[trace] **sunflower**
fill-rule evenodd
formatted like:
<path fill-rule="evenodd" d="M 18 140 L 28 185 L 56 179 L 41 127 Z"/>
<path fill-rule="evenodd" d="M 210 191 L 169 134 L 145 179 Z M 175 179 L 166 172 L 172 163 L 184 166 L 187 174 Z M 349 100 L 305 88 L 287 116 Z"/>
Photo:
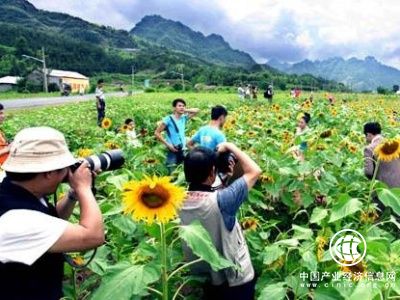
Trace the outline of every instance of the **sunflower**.
<path fill-rule="evenodd" d="M 325 144 L 319 144 L 316 146 L 316 150 L 321 151 L 326 150 L 327 149 L 327 145 Z"/>
<path fill-rule="evenodd" d="M 365 264 L 366 263 L 362 261 L 357 264 L 352 266 L 344 266 L 342 265 L 339 270 L 345 273 L 351 273 L 351 280 L 354 281 L 360 281 L 362 278 L 367 276 L 368 272 L 367 271 L 367 265 Z M 346 261 L 342 261 L 342 263 L 348 264 L 353 262 Z"/>
<path fill-rule="evenodd" d="M 379 216 L 376 210 L 375 209 L 371 209 L 368 211 L 362 211 L 360 215 L 360 219 L 362 223 L 368 224 L 372 224 L 373 223 L 377 220 Z"/>
<path fill-rule="evenodd" d="M 111 127 L 112 123 L 111 119 L 107 118 L 105 118 L 102 120 L 101 127 L 104 129 L 109 129 Z"/>
<path fill-rule="evenodd" d="M 119 149 L 120 148 L 118 144 L 114 142 L 110 141 L 106 142 L 104 145 L 107 149 L 111 150 L 115 149 Z"/>
<path fill-rule="evenodd" d="M 85 148 L 82 148 L 77 151 L 77 153 L 78 157 L 83 158 L 87 157 L 93 154 L 93 150 Z"/>
<path fill-rule="evenodd" d="M 74 263 L 75 264 L 79 266 L 80 266 L 84 265 L 85 262 L 83 257 L 79 255 L 72 258 L 72 259 Z"/>
<path fill-rule="evenodd" d="M 260 177 L 260 181 L 263 183 L 272 183 L 274 182 L 274 178 L 271 176 L 267 174 L 262 174 Z"/>
<path fill-rule="evenodd" d="M 378 159 L 382 161 L 389 162 L 393 160 L 398 159 L 400 156 L 400 139 L 396 138 L 398 139 L 392 139 L 386 140 L 382 143 L 377 146 L 374 151 Z"/>
<path fill-rule="evenodd" d="M 318 261 L 321 261 L 323 257 L 324 251 L 325 246 L 328 244 L 328 239 L 326 237 L 322 236 L 318 236 L 316 239 L 317 253 L 317 257 Z"/>
<path fill-rule="evenodd" d="M 258 134 L 254 131 L 249 131 L 248 133 L 247 131 L 247 136 L 250 137 L 254 137 Z"/>
<path fill-rule="evenodd" d="M 126 124 L 124 124 L 124 125 L 120 127 L 119 132 L 124 133 L 127 131 L 131 130 L 130 126 Z"/>
<path fill-rule="evenodd" d="M 353 144 L 348 144 L 347 147 L 348 145 L 348 149 L 352 154 L 353 152 L 353 154 L 357 152 L 357 147 Z"/>
<path fill-rule="evenodd" d="M 158 163 L 158 159 L 157 161 L 155 158 L 151 158 L 144 160 L 144 163 L 148 165 L 153 165 L 157 163 Z"/>
<path fill-rule="evenodd" d="M 243 230 L 256 230 L 258 226 L 258 220 L 255 218 L 248 218 L 244 220 L 243 220 L 241 224 L 241 226 Z"/>
<path fill-rule="evenodd" d="M 332 135 L 332 131 L 329 129 L 325 131 L 320 134 L 320 137 L 323 138 L 327 138 L 331 136 Z"/>
<path fill-rule="evenodd" d="M 177 214 L 177 211 L 181 206 L 185 198 L 186 194 L 184 189 L 175 185 L 170 182 L 170 177 L 146 177 L 140 181 L 132 181 L 128 182 L 124 185 L 123 202 L 124 207 L 123 210 L 125 214 L 130 214 L 134 220 L 139 221 L 141 220 L 151 224 L 155 221 L 165 223 L 175 218 Z"/>
<path fill-rule="evenodd" d="M 148 132 L 148 129 L 143 127 L 142 127 L 140 131 L 140 136 L 144 137 L 147 136 Z"/>

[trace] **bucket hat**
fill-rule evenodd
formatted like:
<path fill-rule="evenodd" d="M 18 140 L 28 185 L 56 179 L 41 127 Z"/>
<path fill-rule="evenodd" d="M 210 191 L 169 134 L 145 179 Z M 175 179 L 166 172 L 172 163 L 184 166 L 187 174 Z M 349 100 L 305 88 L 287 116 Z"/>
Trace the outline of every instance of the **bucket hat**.
<path fill-rule="evenodd" d="M 63 134 L 57 130 L 49 127 L 32 127 L 30 128 L 26 128 L 17 133 L 11 145 L 10 152 L 8 157 L 2 166 L 3 170 L 10 172 L 21 173 L 39 173 L 61 169 L 73 165 L 77 161 L 70 152 L 68 148 Z"/>

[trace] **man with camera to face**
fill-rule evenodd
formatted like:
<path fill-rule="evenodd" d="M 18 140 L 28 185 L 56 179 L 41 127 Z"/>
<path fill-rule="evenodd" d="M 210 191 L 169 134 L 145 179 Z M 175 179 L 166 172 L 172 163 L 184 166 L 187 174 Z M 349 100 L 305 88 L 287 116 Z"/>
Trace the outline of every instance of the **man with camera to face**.
<path fill-rule="evenodd" d="M 166 165 L 170 173 L 172 173 L 173 169 L 178 165 L 182 163 L 184 158 L 184 150 L 186 146 L 186 140 L 185 136 L 186 124 L 188 120 L 196 115 L 200 110 L 196 108 L 186 109 L 186 102 L 182 99 L 176 99 L 172 102 L 173 110 L 173 114 L 165 117 L 156 129 L 155 134 L 156 138 L 160 141 L 166 146 L 168 150 L 166 162 Z M 162 132 L 165 130 L 167 135 L 166 139 L 162 136 Z"/>
<path fill-rule="evenodd" d="M 246 154 L 233 144 L 225 142 L 218 145 L 218 153 L 230 152 L 235 156 L 242 167 L 244 174 L 227 187 L 223 189 L 213 190 L 212 185 L 215 181 L 217 174 L 217 154 L 208 148 L 198 147 L 189 152 L 184 161 L 184 169 L 186 180 L 190 186 L 187 198 L 180 212 L 181 221 L 185 226 L 198 219 L 211 236 L 213 243 L 220 254 L 238 266 L 238 269 L 231 268 L 217 272 L 213 271 L 207 263 L 196 263 L 192 269 L 192 273 L 205 275 L 210 278 L 210 285 L 205 288 L 204 299 L 254 299 L 254 270 L 250 258 L 249 251 L 240 226 L 236 218 L 236 213 L 246 198 L 249 190 L 253 187 L 261 173 L 259 166 Z M 184 245 L 185 258 L 192 262 L 196 257 L 186 245 Z"/>
<path fill-rule="evenodd" d="M 68 149 L 64 136 L 57 130 L 47 127 L 35 127 L 21 130 L 16 136 L 10 150 L 10 154 L 2 167 L 6 172 L 6 177 L 0 185 L 0 276 L 1 298 L 9 300 L 54 300 L 62 298 L 63 264 L 64 266 L 63 252 L 80 251 L 97 247 L 104 242 L 104 231 L 101 213 L 91 189 L 92 175 L 88 162 L 83 162 L 73 173 L 70 168 L 76 161 Z M 63 182 L 68 182 L 72 190 L 54 206 L 48 202 L 47 197 L 56 192 L 58 185 Z M 77 200 L 81 211 L 79 224 L 73 224 L 66 221 L 70 216 Z"/>

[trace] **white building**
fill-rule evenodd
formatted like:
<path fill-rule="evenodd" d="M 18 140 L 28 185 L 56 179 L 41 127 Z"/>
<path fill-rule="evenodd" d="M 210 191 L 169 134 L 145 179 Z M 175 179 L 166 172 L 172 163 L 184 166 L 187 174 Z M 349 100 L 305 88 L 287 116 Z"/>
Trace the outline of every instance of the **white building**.
<path fill-rule="evenodd" d="M 5 91 L 11 90 L 12 88 L 16 86 L 21 77 L 13 76 L 6 76 L 1 78 L 0 79 L 0 92 Z"/>

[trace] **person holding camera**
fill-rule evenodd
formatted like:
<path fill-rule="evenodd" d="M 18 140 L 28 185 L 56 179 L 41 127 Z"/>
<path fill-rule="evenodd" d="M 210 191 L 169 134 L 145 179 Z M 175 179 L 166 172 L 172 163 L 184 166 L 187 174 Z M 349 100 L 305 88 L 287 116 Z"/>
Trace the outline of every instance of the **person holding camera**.
<path fill-rule="evenodd" d="M 64 259 L 63 252 L 80 251 L 94 248 L 104 243 L 104 233 L 102 216 L 98 205 L 91 189 L 92 179 L 92 174 L 87 162 L 83 162 L 73 173 L 69 168 L 77 162 L 69 151 L 63 134 L 51 127 L 34 127 L 21 130 L 16 136 L 10 150 L 10 154 L 2 167 L 6 172 L 6 177 L 0 185 L 0 283 L 2 299 L 13 300 L 57 300 L 63 297 L 62 288 Z M 48 202 L 48 196 L 56 193 L 58 185 L 63 182 L 68 182 L 71 188 L 70 192 L 54 206 Z M 79 224 L 73 224 L 66 221 L 70 216 L 75 206 L 78 201 L 80 208 L 80 219 Z"/>
<path fill-rule="evenodd" d="M 186 140 L 185 136 L 186 124 L 189 119 L 193 117 L 199 112 L 199 108 L 186 109 L 186 103 L 183 99 L 176 99 L 172 102 L 173 110 L 173 114 L 166 116 L 158 126 L 155 132 L 156 138 L 160 141 L 167 147 L 168 151 L 167 156 L 166 163 L 169 173 L 172 173 L 175 167 L 183 162 L 184 156 L 184 150 L 186 146 Z M 162 134 L 163 131 L 166 131 L 167 136 L 165 140 Z"/>
<path fill-rule="evenodd" d="M 235 264 L 238 268 L 230 268 L 216 272 L 205 262 L 197 263 L 192 266 L 192 273 L 200 275 L 206 275 L 209 279 L 209 283 L 204 290 L 204 299 L 254 299 L 255 276 L 248 248 L 241 228 L 236 218 L 236 214 L 248 195 L 248 191 L 253 187 L 261 173 L 260 167 L 246 154 L 233 144 L 225 142 L 218 145 L 218 153 L 231 152 L 242 166 L 244 174 L 227 187 L 216 191 L 212 189 L 212 185 L 215 181 L 217 174 L 217 167 L 218 160 L 216 152 L 203 147 L 198 147 L 189 152 L 184 161 L 184 171 L 186 180 L 190 186 L 187 198 L 180 212 L 180 217 L 182 224 L 187 225 L 198 219 L 211 236 L 213 244 L 221 255 Z M 184 243 L 183 247 L 186 259 L 193 262 L 196 258 L 192 251 Z"/>
<path fill-rule="evenodd" d="M 218 106 L 213 107 L 211 111 L 211 120 L 209 124 L 200 128 L 190 140 L 187 144 L 190 150 L 196 145 L 208 148 L 212 150 L 216 150 L 218 144 L 226 141 L 226 138 L 222 131 L 221 131 L 224 125 L 228 112 L 225 107 L 220 105 L 216 105 Z"/>

